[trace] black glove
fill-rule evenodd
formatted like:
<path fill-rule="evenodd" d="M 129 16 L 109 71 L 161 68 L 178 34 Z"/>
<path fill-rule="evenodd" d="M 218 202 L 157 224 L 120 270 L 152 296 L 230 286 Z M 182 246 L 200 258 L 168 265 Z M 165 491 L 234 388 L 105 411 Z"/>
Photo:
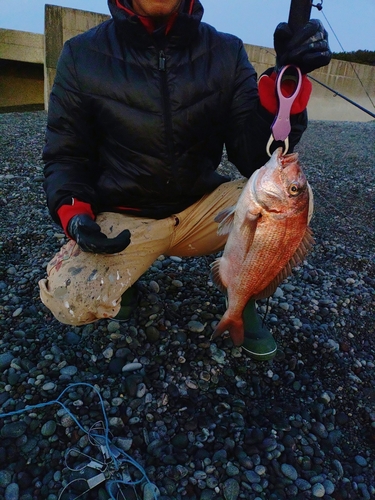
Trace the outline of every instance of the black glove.
<path fill-rule="evenodd" d="M 101 230 L 100 226 L 87 215 L 85 214 L 74 215 L 69 222 L 67 230 L 69 234 L 77 243 L 82 251 L 103 254 L 111 254 L 120 252 L 126 248 L 130 243 L 130 230 L 123 230 L 119 235 L 114 238 L 108 238 Z"/>
<path fill-rule="evenodd" d="M 290 64 L 298 66 L 303 74 L 308 73 L 316 69 L 329 64 L 332 56 L 328 43 L 328 35 L 321 22 L 316 19 L 312 19 L 303 27 L 293 34 L 288 24 L 284 22 L 279 24 L 276 28 L 274 35 L 274 46 L 276 53 L 276 66 L 278 70 L 283 66 Z"/>

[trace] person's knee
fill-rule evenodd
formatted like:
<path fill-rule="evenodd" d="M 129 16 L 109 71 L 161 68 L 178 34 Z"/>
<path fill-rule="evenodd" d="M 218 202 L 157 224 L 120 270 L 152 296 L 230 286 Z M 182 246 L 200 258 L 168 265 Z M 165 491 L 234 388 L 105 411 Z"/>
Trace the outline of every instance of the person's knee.
<path fill-rule="evenodd" d="M 40 296 L 43 303 L 51 312 L 58 321 L 65 324 L 78 326 L 91 323 L 99 319 L 115 317 L 120 307 L 119 301 L 115 300 L 109 303 L 109 302 L 94 294 L 84 294 L 76 284 L 71 283 L 62 285 L 52 288 L 47 279 L 43 279 L 39 282 L 40 290 Z"/>

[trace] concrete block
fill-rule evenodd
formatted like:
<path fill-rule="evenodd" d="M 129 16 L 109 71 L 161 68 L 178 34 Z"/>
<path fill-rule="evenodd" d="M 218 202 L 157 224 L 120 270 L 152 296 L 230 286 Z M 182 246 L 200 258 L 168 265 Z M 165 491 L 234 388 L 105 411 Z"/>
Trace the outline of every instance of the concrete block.
<path fill-rule="evenodd" d="M 47 110 L 49 97 L 52 87 L 56 72 L 57 62 L 64 44 L 66 41 L 75 36 L 86 31 L 110 18 L 108 15 L 67 8 L 46 4 L 45 7 L 45 69 L 44 73 L 45 77 L 45 104 Z"/>
<path fill-rule="evenodd" d="M 44 63 L 44 35 L 20 31 L 4 29 L 0 28 L 0 59 L 42 64 Z"/>

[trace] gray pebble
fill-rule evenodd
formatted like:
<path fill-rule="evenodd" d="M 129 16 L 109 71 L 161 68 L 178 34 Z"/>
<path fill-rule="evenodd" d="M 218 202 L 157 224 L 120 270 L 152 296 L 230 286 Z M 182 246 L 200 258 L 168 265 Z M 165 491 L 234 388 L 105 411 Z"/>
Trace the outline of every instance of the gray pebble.
<path fill-rule="evenodd" d="M 23 435 L 25 432 L 27 428 L 27 424 L 23 421 L 15 421 L 17 422 L 13 422 L 5 424 L 1 430 L 1 436 L 9 438 L 17 438 Z"/>
<path fill-rule="evenodd" d="M 227 388 L 225 387 L 218 387 L 216 390 L 216 394 L 220 395 L 221 396 L 228 396 L 229 394 L 229 392 Z"/>
<path fill-rule="evenodd" d="M 234 478 L 229 478 L 224 482 L 223 487 L 223 492 L 225 500 L 237 500 L 238 497 L 240 492 L 240 486 L 237 480 L 233 479 Z"/>
<path fill-rule="evenodd" d="M 295 481 L 295 483 L 299 490 L 304 491 L 311 489 L 311 484 L 306 480 L 301 478 L 297 478 Z"/>
<path fill-rule="evenodd" d="M 160 287 L 158 283 L 156 281 L 152 280 L 149 283 L 149 287 L 151 291 L 155 293 L 159 293 L 160 289 Z"/>
<path fill-rule="evenodd" d="M 53 475 L 54 482 L 55 481 L 57 482 L 61 480 L 62 475 L 61 471 L 56 471 Z"/>
<path fill-rule="evenodd" d="M 316 435 L 321 438 L 327 438 L 328 434 L 328 432 L 326 428 L 323 423 L 319 422 L 315 422 L 312 426 L 312 432 Z"/>
<path fill-rule="evenodd" d="M 361 455 L 357 455 L 356 457 L 355 455 L 355 461 L 359 466 L 363 467 L 367 467 L 367 460 L 363 457 Z"/>
<path fill-rule="evenodd" d="M 324 497 L 325 493 L 325 489 L 322 483 L 317 483 L 312 486 L 312 493 L 314 497 L 320 498 Z"/>
<path fill-rule="evenodd" d="M 141 363 L 133 362 L 134 363 L 129 363 L 124 366 L 123 365 L 122 372 L 127 372 L 140 370 L 142 368 L 142 364 Z"/>
<path fill-rule="evenodd" d="M 119 322 L 114 320 L 115 321 L 110 321 L 107 326 L 108 333 L 115 333 L 120 330 L 120 324 Z"/>
<path fill-rule="evenodd" d="M 181 263 L 182 262 L 182 258 L 178 256 L 171 256 L 169 257 L 171 261 L 178 263 Z"/>
<path fill-rule="evenodd" d="M 129 451 L 132 446 L 132 442 L 133 442 L 131 438 L 118 437 L 116 441 L 116 446 L 122 450 L 126 452 Z"/>
<path fill-rule="evenodd" d="M 277 288 L 273 295 L 273 298 L 280 298 L 284 296 L 284 294 L 283 290 L 279 287 L 277 287 Z"/>
<path fill-rule="evenodd" d="M 231 463 L 228 463 L 227 468 L 226 466 L 226 471 L 229 477 L 232 477 L 238 475 L 239 473 L 240 472 L 238 467 Z"/>
<path fill-rule="evenodd" d="M 140 384 L 139 384 L 137 388 L 136 397 L 141 398 L 144 396 L 147 390 L 146 384 L 142 383 Z"/>
<path fill-rule="evenodd" d="M 0 470 L 0 486 L 1 488 L 5 488 L 11 483 L 12 479 L 12 474 L 10 471 L 6 470 Z"/>
<path fill-rule="evenodd" d="M 325 479 L 322 483 L 325 489 L 325 493 L 329 495 L 331 495 L 335 490 L 335 486 L 331 480 L 327 479 Z"/>
<path fill-rule="evenodd" d="M 297 479 L 298 475 L 297 471 L 296 470 L 292 465 L 284 463 L 284 464 L 281 465 L 281 470 L 285 477 L 294 481 Z"/>
<path fill-rule="evenodd" d="M 109 425 L 115 427 L 119 427 L 119 428 L 123 427 L 123 422 L 121 418 L 117 417 L 111 417 L 109 420 Z"/>
<path fill-rule="evenodd" d="M 81 340 L 81 336 L 80 336 L 73 332 L 67 332 L 65 335 L 65 342 L 69 345 L 77 345 L 79 344 Z"/>
<path fill-rule="evenodd" d="M 0 372 L 2 372 L 8 368 L 9 368 L 10 365 L 14 357 L 11 353 L 2 353 L 4 354 L 0 354 Z"/>
<path fill-rule="evenodd" d="M 363 500 L 370 500 L 371 496 L 370 492 L 366 484 L 364 483 L 359 483 L 358 486 L 361 492 Z"/>
<path fill-rule="evenodd" d="M 226 354 L 224 350 L 220 349 L 215 345 L 217 344 L 211 343 L 209 348 L 211 357 L 218 363 L 221 364 L 225 364 L 226 362 Z"/>
<path fill-rule="evenodd" d="M 125 381 L 124 388 L 127 394 L 131 397 L 135 397 L 136 395 L 139 384 L 142 382 L 142 376 L 138 374 L 127 374 Z"/>
<path fill-rule="evenodd" d="M 56 384 L 52 382 L 48 382 L 46 383 L 42 386 L 42 388 L 43 390 L 48 391 L 54 391 L 56 388 Z"/>
<path fill-rule="evenodd" d="M 259 483 L 261 480 L 261 476 L 260 478 L 259 474 L 252 470 L 248 470 L 244 472 L 244 474 L 249 483 L 253 484 L 254 483 Z"/>
<path fill-rule="evenodd" d="M 207 473 L 203 471 L 199 470 L 194 472 L 193 477 L 198 480 L 205 480 L 207 477 Z"/>
<path fill-rule="evenodd" d="M 255 472 L 261 476 L 263 476 L 266 472 L 266 467 L 263 465 L 257 465 L 254 470 L 255 470 Z"/>
<path fill-rule="evenodd" d="M 110 373 L 115 374 L 119 374 L 122 372 L 122 368 L 123 368 L 126 362 L 126 360 L 125 359 L 116 357 L 117 358 L 112 358 L 108 365 L 108 369 Z"/>
<path fill-rule="evenodd" d="M 36 437 L 32 437 L 28 439 L 27 439 L 26 443 L 21 446 L 21 449 L 23 453 L 28 455 L 33 450 L 38 447 L 38 440 Z"/>
<path fill-rule="evenodd" d="M 61 416 L 61 425 L 65 428 L 72 427 L 70 426 L 74 425 L 74 421 L 72 417 L 67 413 Z"/>
<path fill-rule="evenodd" d="M 73 376 L 78 372 L 78 368 L 76 366 L 68 365 L 70 366 L 66 366 L 62 368 L 61 368 L 60 372 L 62 375 Z"/>
<path fill-rule="evenodd" d="M 110 346 L 103 351 L 103 357 L 108 360 L 111 360 L 114 354 L 114 352 L 112 348 Z"/>
<path fill-rule="evenodd" d="M 175 279 L 176 280 L 172 280 L 172 285 L 177 288 L 182 288 L 184 286 L 182 281 L 181 280 Z"/>
<path fill-rule="evenodd" d="M 336 459 L 334 459 L 332 463 L 332 464 L 334 468 L 338 473 L 339 474 L 339 478 L 342 478 L 344 475 L 344 471 L 342 465 L 340 461 Z"/>
<path fill-rule="evenodd" d="M 49 420 L 51 421 L 48 421 L 43 425 L 41 429 L 41 433 L 44 437 L 48 437 L 53 435 L 55 433 L 57 425 L 55 421 L 53 420 Z"/>
<path fill-rule="evenodd" d="M 155 500 L 155 496 L 157 498 L 160 494 L 160 492 L 156 485 L 155 485 L 151 483 L 146 483 L 143 492 L 143 500 Z"/>
<path fill-rule="evenodd" d="M 222 449 L 215 452 L 212 458 L 212 463 L 214 464 L 217 462 L 223 464 L 227 463 L 227 454 L 226 450 Z"/>
<path fill-rule="evenodd" d="M 6 487 L 4 495 L 4 500 L 19 500 L 19 488 L 18 484 L 14 483 L 11 483 Z"/>
<path fill-rule="evenodd" d="M 176 340 L 183 344 L 187 342 L 187 337 L 188 339 L 186 332 L 182 331 L 178 331 L 176 335 Z"/>
<path fill-rule="evenodd" d="M 208 488 L 213 489 L 217 487 L 219 483 L 218 479 L 217 478 L 213 476 L 208 476 L 206 480 L 206 484 Z"/>
<path fill-rule="evenodd" d="M 18 308 L 13 312 L 12 316 L 15 317 L 19 316 L 22 313 L 23 309 L 24 308 L 20 307 Z"/>
<path fill-rule="evenodd" d="M 196 333 L 200 333 L 204 331 L 205 325 L 198 321 L 191 321 L 188 323 L 188 327 L 190 331 Z"/>
<path fill-rule="evenodd" d="M 116 397 L 118 398 L 113 398 L 111 402 L 111 405 L 115 407 L 117 407 L 121 405 L 123 403 L 124 399 L 121 397 Z"/>
<path fill-rule="evenodd" d="M 160 339 L 160 332 L 155 326 L 149 325 L 146 330 L 146 334 L 147 340 L 151 343 L 157 343 Z"/>

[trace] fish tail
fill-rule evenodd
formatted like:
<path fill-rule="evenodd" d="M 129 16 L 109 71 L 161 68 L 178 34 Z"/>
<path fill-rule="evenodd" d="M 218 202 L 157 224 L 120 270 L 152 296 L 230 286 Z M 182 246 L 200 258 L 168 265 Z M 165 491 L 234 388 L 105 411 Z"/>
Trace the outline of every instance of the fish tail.
<path fill-rule="evenodd" d="M 225 315 L 224 315 L 216 327 L 211 337 L 211 341 L 212 340 L 222 335 L 225 331 L 229 331 L 230 336 L 232 341 L 235 346 L 239 346 L 243 344 L 244 340 L 244 326 L 242 318 L 236 320 Z"/>

